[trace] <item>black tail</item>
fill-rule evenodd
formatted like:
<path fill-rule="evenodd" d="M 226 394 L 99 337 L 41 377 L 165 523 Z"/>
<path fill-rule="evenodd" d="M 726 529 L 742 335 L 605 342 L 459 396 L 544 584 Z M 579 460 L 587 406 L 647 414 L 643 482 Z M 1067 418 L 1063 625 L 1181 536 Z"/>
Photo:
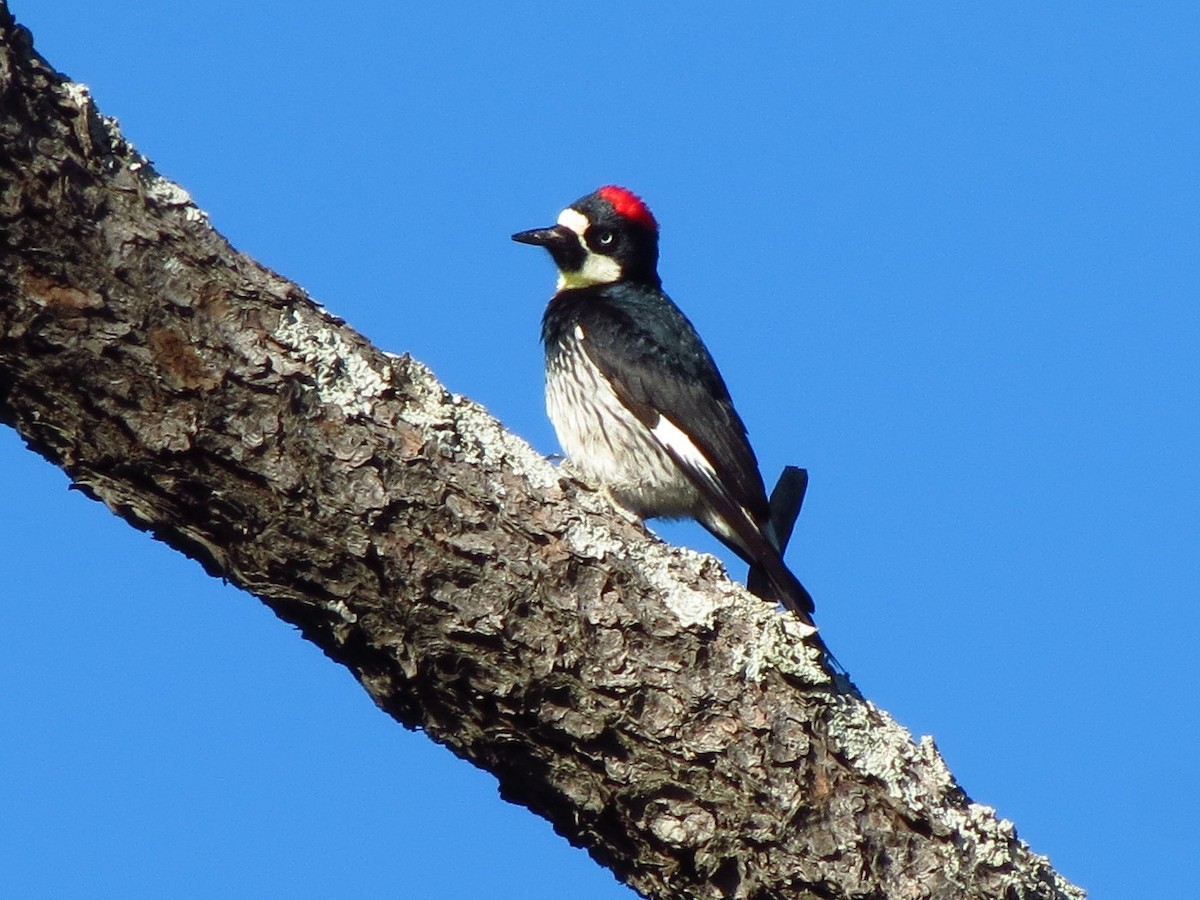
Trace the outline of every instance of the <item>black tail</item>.
<path fill-rule="evenodd" d="M 782 472 L 769 500 L 769 518 L 765 530 L 769 541 L 777 553 L 778 566 L 751 563 L 747 580 L 747 588 L 754 594 L 782 604 L 808 625 L 813 626 L 814 601 L 808 592 L 781 560 L 789 541 L 807 490 L 808 482 L 807 470 L 788 465 Z M 838 690 L 860 696 L 847 671 L 831 652 L 819 634 L 812 636 L 823 654 Z M 780 573 L 774 579 L 768 572 Z"/>
<path fill-rule="evenodd" d="M 747 588 L 756 595 L 779 603 L 791 611 L 806 624 L 813 625 L 812 614 L 815 608 L 814 601 L 805 587 L 787 568 L 781 559 L 777 555 L 775 559 L 752 564 L 747 577 Z"/>
<path fill-rule="evenodd" d="M 755 595 L 781 603 L 809 625 L 813 624 L 811 616 L 815 608 L 814 600 L 801 582 L 788 570 L 782 559 L 804 500 L 808 484 L 808 470 L 786 465 L 771 493 L 769 501 L 769 516 L 764 531 L 777 559 L 753 560 L 747 579 L 747 587 Z"/>

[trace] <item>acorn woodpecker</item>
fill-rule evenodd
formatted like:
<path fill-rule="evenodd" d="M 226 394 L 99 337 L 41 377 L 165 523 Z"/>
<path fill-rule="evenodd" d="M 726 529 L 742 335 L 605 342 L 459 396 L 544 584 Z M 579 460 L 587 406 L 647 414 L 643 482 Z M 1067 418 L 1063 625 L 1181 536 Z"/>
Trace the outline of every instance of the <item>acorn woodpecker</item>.
<path fill-rule="evenodd" d="M 645 203 L 629 190 L 609 184 L 575 202 L 560 213 L 555 226 L 516 233 L 513 240 L 546 248 L 558 268 L 557 291 L 545 310 L 541 329 L 546 359 L 546 400 L 548 413 L 566 455 L 585 478 L 605 487 L 616 501 L 640 517 L 695 518 L 751 566 L 749 586 L 756 594 L 783 604 L 810 626 L 813 598 L 783 562 L 771 525 L 764 485 L 747 434 L 714 361 L 689 320 L 663 291 L 657 270 L 659 226 Z"/>

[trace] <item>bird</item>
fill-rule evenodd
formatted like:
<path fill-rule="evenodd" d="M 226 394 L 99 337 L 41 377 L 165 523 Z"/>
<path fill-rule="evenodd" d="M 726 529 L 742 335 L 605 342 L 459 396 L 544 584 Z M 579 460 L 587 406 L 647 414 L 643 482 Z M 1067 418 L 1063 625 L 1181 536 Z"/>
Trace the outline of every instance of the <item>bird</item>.
<path fill-rule="evenodd" d="M 770 519 L 770 508 L 755 454 L 720 371 L 692 323 L 664 291 L 658 271 L 659 224 L 645 202 L 630 189 L 609 184 L 577 200 L 561 212 L 554 226 L 518 232 L 511 239 L 548 250 L 558 271 L 556 290 L 543 313 L 541 336 L 545 351 L 547 412 L 567 459 L 584 480 L 598 484 L 620 505 L 640 518 L 695 519 L 750 566 L 749 590 L 787 608 L 807 626 L 813 627 L 814 600 L 785 564 Z"/>

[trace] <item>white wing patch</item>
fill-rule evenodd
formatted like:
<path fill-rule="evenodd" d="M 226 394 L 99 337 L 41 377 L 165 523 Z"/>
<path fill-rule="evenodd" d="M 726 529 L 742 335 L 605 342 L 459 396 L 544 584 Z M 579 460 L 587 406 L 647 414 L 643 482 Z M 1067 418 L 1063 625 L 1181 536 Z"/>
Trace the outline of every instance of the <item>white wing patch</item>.
<path fill-rule="evenodd" d="M 717 481 L 715 469 L 708 459 L 692 440 L 667 417 L 660 414 L 658 423 L 652 428 L 652 434 L 661 444 L 696 472 L 715 484 Z"/>
<path fill-rule="evenodd" d="M 659 420 L 651 431 L 654 437 L 679 463 L 707 481 L 713 490 L 727 499 L 732 507 L 738 510 L 751 526 L 757 528 L 754 518 L 746 508 L 732 500 L 726 489 L 721 483 L 714 467 L 702 450 L 687 435 L 667 417 L 659 413 Z M 739 545 L 743 543 L 732 523 L 725 521 L 716 510 L 708 510 L 708 516 L 702 510 L 698 516 L 711 528 Z"/>

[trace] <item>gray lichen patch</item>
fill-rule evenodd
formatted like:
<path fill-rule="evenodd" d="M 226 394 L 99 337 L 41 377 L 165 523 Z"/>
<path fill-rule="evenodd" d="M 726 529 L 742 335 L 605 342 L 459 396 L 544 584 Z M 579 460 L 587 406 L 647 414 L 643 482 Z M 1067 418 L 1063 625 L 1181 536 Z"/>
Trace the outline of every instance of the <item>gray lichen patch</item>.
<path fill-rule="evenodd" d="M 377 370 L 375 362 L 379 354 L 367 354 L 362 347 L 347 340 L 343 328 L 319 320 L 318 316 L 295 309 L 282 317 L 274 334 L 282 345 L 290 349 L 308 370 L 312 380 L 306 385 L 316 392 L 321 401 L 339 407 L 347 417 L 356 416 L 369 417 L 375 401 L 389 388 L 388 369 Z"/>

